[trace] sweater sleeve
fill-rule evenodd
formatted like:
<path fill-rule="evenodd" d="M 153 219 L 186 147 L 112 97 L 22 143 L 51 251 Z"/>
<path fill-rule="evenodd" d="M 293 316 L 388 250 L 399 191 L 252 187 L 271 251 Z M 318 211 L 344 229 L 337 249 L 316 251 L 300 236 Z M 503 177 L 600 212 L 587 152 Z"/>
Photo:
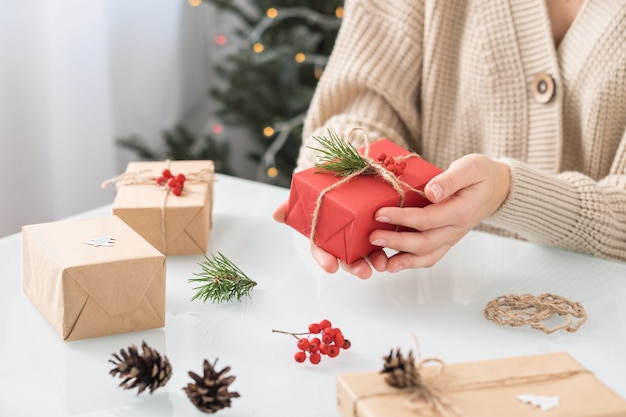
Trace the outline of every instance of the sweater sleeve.
<path fill-rule="evenodd" d="M 488 226 L 493 226 L 507 230 L 535 243 L 559 247 L 600 257 L 626 261 L 626 173 L 616 173 L 597 181 L 579 172 L 566 172 L 556 175 L 539 170 L 519 161 L 507 159 L 503 161 L 510 165 L 512 182 L 509 195 L 502 206 L 489 218 L 482 222 Z M 626 145 L 626 136 L 621 143 Z"/>
<path fill-rule="evenodd" d="M 346 139 L 350 130 L 358 127 L 364 130 L 369 141 L 384 137 L 406 147 L 408 143 L 418 143 L 419 133 L 419 113 L 415 107 L 418 102 L 421 76 L 423 5 L 421 1 L 410 2 L 363 0 L 346 0 L 344 18 L 331 56 L 317 87 L 304 124 L 303 143 L 297 163 L 296 171 L 311 167 L 316 160 L 315 151 L 310 149 L 313 136 L 326 136 L 329 129 Z M 355 147 L 363 144 L 355 142 Z"/>

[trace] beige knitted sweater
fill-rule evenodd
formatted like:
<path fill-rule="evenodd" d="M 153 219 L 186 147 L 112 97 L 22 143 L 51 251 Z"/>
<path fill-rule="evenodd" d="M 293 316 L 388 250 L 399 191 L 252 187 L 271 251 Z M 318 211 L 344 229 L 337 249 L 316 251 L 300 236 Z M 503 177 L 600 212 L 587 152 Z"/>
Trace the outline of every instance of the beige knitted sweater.
<path fill-rule="evenodd" d="M 464 154 L 478 152 L 508 162 L 513 179 L 509 197 L 501 207 L 481 226 L 535 242 L 626 262 L 626 0 L 587 0 L 559 47 L 555 49 L 544 0 L 346 0 L 344 19 L 334 50 L 318 86 L 305 123 L 304 142 L 298 162 L 298 170 L 311 166 L 317 158 L 309 148 L 313 135 L 326 136 L 328 128 L 344 136 L 355 127 L 365 128 L 370 139 L 385 137 L 412 149 L 442 169 Z M 537 102 L 532 79 L 540 72 L 548 73 L 554 81 L 554 94 L 548 103 Z"/>

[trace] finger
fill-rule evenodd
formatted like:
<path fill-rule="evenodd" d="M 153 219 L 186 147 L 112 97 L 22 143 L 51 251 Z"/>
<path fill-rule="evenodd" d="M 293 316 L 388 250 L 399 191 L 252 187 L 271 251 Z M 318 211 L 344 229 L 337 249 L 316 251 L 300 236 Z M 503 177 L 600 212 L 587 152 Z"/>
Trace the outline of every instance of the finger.
<path fill-rule="evenodd" d="M 338 259 L 334 256 L 330 254 L 315 244 L 311 243 L 311 253 L 314 259 L 322 269 L 326 272 L 331 273 L 336 273 L 339 267 Z"/>
<path fill-rule="evenodd" d="M 372 267 L 378 272 L 382 272 L 386 271 L 387 267 L 387 262 L 388 258 L 385 252 L 381 250 L 378 250 L 369 255 L 370 262 Z"/>
<path fill-rule="evenodd" d="M 452 199 L 441 203 L 429 205 L 423 208 L 411 207 L 385 207 L 378 210 L 375 215 L 375 220 L 379 222 L 384 223 L 407 227 L 419 231 L 425 231 L 448 226 L 453 222 L 456 224 L 463 224 L 471 223 L 474 215 L 460 199 Z M 372 245 L 384 246 L 374 242 L 371 240 Z"/>
<path fill-rule="evenodd" d="M 372 273 L 372 269 L 368 262 L 364 259 L 360 259 L 350 264 L 346 264 L 344 261 L 338 261 L 343 270 L 361 279 L 367 279 L 371 277 Z"/>
<path fill-rule="evenodd" d="M 433 266 L 447 253 L 451 246 L 449 245 L 440 246 L 437 250 L 421 255 L 417 255 L 409 253 L 405 253 L 401 252 L 392 256 L 388 261 L 387 266 L 387 272 L 396 273 L 405 269 L 412 268 L 428 268 Z"/>
<path fill-rule="evenodd" d="M 378 245 L 384 244 L 385 247 L 401 252 L 411 253 L 420 256 L 436 251 L 443 246 L 451 246 L 458 242 L 467 232 L 467 229 L 451 226 L 438 228 L 422 232 L 400 232 L 379 230 L 372 233 L 370 238 L 374 240 L 373 244 Z"/>
<path fill-rule="evenodd" d="M 424 189 L 427 198 L 434 203 L 440 202 L 450 197 L 460 190 L 468 187 L 481 181 L 480 170 L 481 159 L 479 155 L 466 155 L 466 156 L 452 162 L 447 170 L 432 178 L 427 184 Z"/>
<path fill-rule="evenodd" d="M 278 222 L 280 223 L 284 223 L 286 215 L 286 213 L 288 205 L 288 201 L 285 201 L 282 203 L 276 208 L 272 214 L 273 219 Z"/>

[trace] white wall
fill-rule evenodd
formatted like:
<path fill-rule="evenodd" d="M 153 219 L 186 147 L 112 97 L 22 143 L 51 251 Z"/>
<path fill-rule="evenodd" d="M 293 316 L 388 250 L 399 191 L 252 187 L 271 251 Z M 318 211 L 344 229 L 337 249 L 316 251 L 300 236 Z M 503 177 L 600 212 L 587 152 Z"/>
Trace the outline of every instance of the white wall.
<path fill-rule="evenodd" d="M 191 8 L 185 0 L 0 0 L 0 185 L 0 236 L 18 232 L 22 225 L 56 220 L 112 201 L 113 190 L 101 190 L 101 182 L 123 171 L 127 162 L 136 158 L 115 146 L 115 139 L 134 133 L 158 142 L 161 131 L 176 122 L 188 120 L 201 125 L 208 109 L 209 60 L 209 9 L 205 6 Z"/>

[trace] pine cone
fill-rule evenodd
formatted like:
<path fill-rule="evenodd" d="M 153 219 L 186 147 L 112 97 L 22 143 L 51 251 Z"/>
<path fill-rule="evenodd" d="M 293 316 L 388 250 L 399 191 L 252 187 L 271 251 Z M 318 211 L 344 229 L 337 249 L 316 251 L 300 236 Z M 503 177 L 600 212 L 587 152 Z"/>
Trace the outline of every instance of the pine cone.
<path fill-rule="evenodd" d="M 236 376 L 224 376 L 230 371 L 230 367 L 226 367 L 217 373 L 214 367 L 217 361 L 212 365 L 205 359 L 203 363 L 204 376 L 202 377 L 193 372 L 189 371 L 189 375 L 196 383 L 190 383 L 183 388 L 192 403 L 201 411 L 207 413 L 214 413 L 224 408 L 231 406 L 231 398 L 241 397 L 239 393 L 228 391 L 229 385 L 235 380 Z"/>
<path fill-rule="evenodd" d="M 421 387 L 422 384 L 419 372 L 415 365 L 415 359 L 411 350 L 406 359 L 403 356 L 398 348 L 394 357 L 393 348 L 389 355 L 383 358 L 385 362 L 381 373 L 386 374 L 384 379 L 387 384 L 393 387 L 400 388 L 417 387 Z"/>
<path fill-rule="evenodd" d="M 132 344 L 128 349 L 128 353 L 123 349 L 120 350 L 120 355 L 112 353 L 116 360 L 109 359 L 116 367 L 110 370 L 110 374 L 114 377 L 119 373 L 119 377 L 125 379 L 118 385 L 126 389 L 138 388 L 137 396 L 148 387 L 151 395 L 158 388 L 164 386 L 170 378 L 172 374 L 172 369 L 167 356 L 162 357 L 158 352 L 147 345 L 145 341 L 142 344 L 143 353 L 140 355 L 136 346 Z"/>

